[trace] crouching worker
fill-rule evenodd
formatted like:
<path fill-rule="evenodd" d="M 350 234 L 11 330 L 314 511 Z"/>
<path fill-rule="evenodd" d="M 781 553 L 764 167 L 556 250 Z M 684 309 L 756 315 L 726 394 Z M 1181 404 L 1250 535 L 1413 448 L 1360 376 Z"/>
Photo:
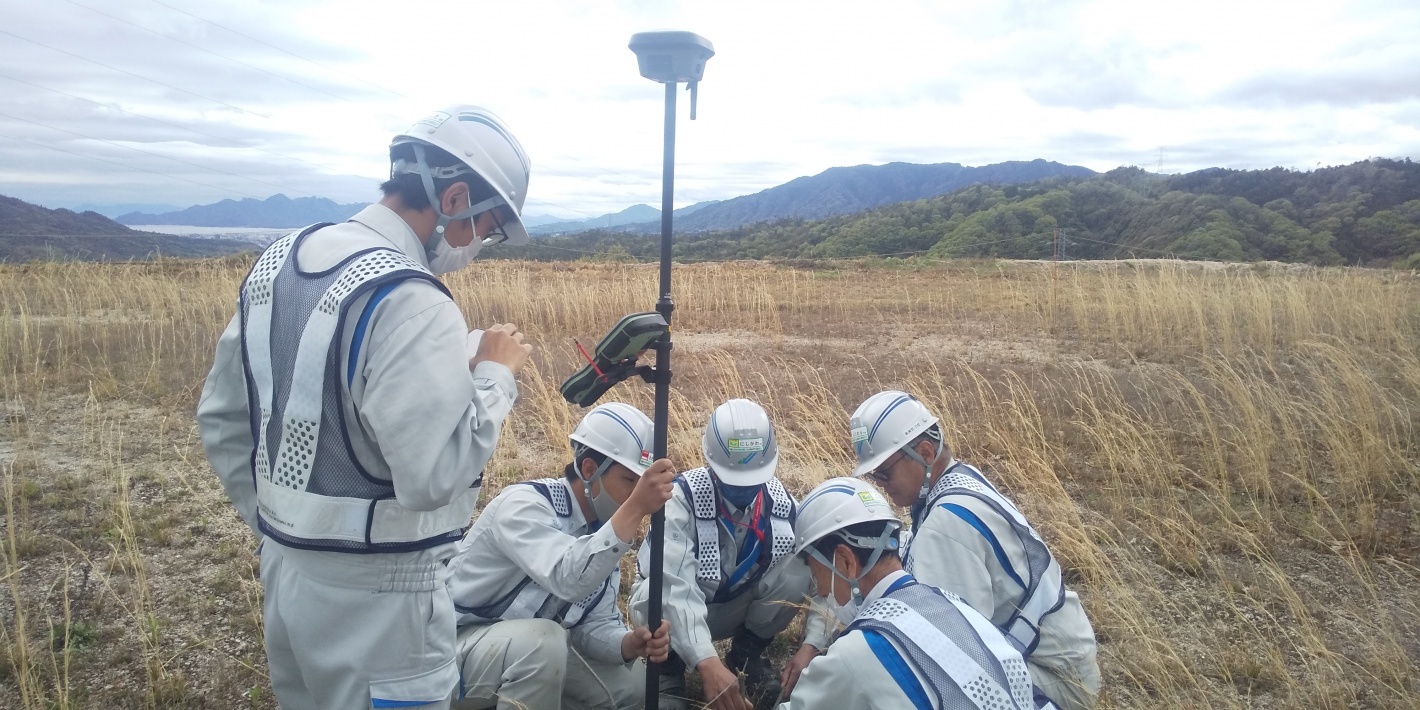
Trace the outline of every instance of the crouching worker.
<path fill-rule="evenodd" d="M 853 475 L 873 479 L 895 505 L 911 509 L 911 536 L 902 554 L 906 569 L 924 583 L 952 593 L 992 620 L 1026 659 L 1036 688 L 1066 710 L 1089 710 L 1101 688 L 1094 633 L 1077 593 L 1065 587 L 1060 566 L 1043 540 L 1011 500 L 1001 493 L 978 469 L 955 459 L 936 417 L 917 398 L 900 391 L 884 391 L 864 401 L 850 419 L 852 442 L 858 461 Z"/>
<path fill-rule="evenodd" d="M 777 633 L 785 629 L 804 602 L 809 583 L 808 566 L 793 557 L 792 521 L 797 504 L 775 477 L 778 458 L 775 436 L 769 417 L 757 403 L 734 398 L 714 410 L 701 442 L 706 466 L 682 473 L 665 515 L 663 611 L 671 621 L 671 658 L 661 669 L 661 707 L 686 708 L 685 668 L 690 665 L 700 673 L 707 705 L 716 710 L 747 710 L 751 704 L 740 690 L 738 673 L 744 672 L 749 698 L 771 708 L 778 701 L 780 682 L 764 652 Z M 638 578 L 628 603 L 633 620 L 643 624 L 649 592 L 649 550 L 643 547 L 638 558 Z M 712 641 L 731 637 L 731 647 L 723 662 Z"/>
<path fill-rule="evenodd" d="M 645 518 L 671 498 L 675 470 L 668 459 L 651 462 L 652 421 L 628 404 L 610 403 L 593 408 L 570 435 L 574 458 L 561 479 L 542 479 L 509 485 L 491 501 L 464 538 L 449 566 L 448 588 L 458 615 L 457 646 L 461 679 L 459 708 L 639 708 L 644 696 L 644 667 L 639 658 L 663 661 L 669 650 L 669 625 L 664 621 L 654 637 L 646 628 L 628 629 L 617 606 L 620 578 L 619 561 Z"/>
<path fill-rule="evenodd" d="M 805 499 L 796 522 L 798 554 L 807 558 L 822 606 L 848 627 L 823 654 L 809 663 L 780 710 L 807 708 L 880 708 L 1028 710 L 1053 707 L 1042 696 L 1038 705 L 1024 659 L 991 622 L 955 596 L 918 582 L 903 569 L 897 546 L 901 525 L 885 498 L 873 487 L 854 478 L 835 478 L 818 485 Z"/>

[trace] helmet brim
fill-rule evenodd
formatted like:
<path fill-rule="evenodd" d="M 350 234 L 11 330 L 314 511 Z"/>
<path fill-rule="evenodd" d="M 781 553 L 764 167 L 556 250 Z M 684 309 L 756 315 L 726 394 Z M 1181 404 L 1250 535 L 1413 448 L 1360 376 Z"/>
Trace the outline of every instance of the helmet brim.
<path fill-rule="evenodd" d="M 721 470 L 712 466 L 711 469 L 717 478 L 726 485 L 741 487 L 746 486 L 756 486 L 763 485 L 773 478 L 777 469 L 778 455 L 777 450 L 773 457 L 759 467 L 748 469 Z"/>
<path fill-rule="evenodd" d="M 522 246 L 527 244 L 530 239 L 529 234 L 520 219 L 514 217 L 514 219 L 502 225 L 502 231 L 507 236 L 506 240 L 501 243 L 511 246 Z"/>

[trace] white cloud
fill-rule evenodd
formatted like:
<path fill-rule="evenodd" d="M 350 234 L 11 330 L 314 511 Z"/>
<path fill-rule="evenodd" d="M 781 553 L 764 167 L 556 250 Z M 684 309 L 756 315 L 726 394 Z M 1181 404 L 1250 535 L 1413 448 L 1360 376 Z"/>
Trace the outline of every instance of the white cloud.
<path fill-rule="evenodd" d="M 1313 3 L 1218 0 L 1142 3 L 1132 0 L 978 3 L 913 0 L 874 4 L 832 1 L 609 2 L 416 0 L 395 4 L 348 0 L 223 2 L 219 0 L 0 0 L 0 93 L 0 167 L 0 193 L 55 204 L 122 202 L 194 203 L 247 195 L 320 194 L 342 201 L 368 200 L 386 169 L 383 152 L 391 135 L 436 106 L 469 101 L 490 107 L 507 119 L 534 160 L 530 210 L 584 218 L 660 198 L 661 88 L 639 77 L 627 41 L 636 30 L 688 28 L 714 41 L 696 123 L 679 114 L 677 200 L 682 203 L 740 195 L 834 166 L 895 160 L 976 164 L 1038 157 L 1105 170 L 1121 164 L 1153 164 L 1162 145 L 1168 171 L 1346 163 L 1375 155 L 1405 157 L 1417 148 L 1420 7 L 1407 0 Z"/>

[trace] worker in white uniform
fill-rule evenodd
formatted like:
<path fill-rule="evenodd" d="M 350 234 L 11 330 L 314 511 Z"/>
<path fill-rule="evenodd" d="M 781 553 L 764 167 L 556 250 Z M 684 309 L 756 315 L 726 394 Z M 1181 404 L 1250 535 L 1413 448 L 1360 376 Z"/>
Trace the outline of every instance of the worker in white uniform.
<path fill-rule="evenodd" d="M 899 521 L 882 495 L 873 487 L 855 478 L 835 478 L 818 485 L 804 500 L 796 520 L 797 554 L 807 557 L 822 607 L 848 628 L 820 655 L 811 660 L 780 710 L 828 708 L 851 710 L 871 708 L 933 710 L 1029 710 L 1054 707 L 1035 695 L 1023 657 L 991 622 L 956 596 L 919 582 L 903 569 L 898 550 Z"/>
<path fill-rule="evenodd" d="M 671 622 L 671 658 L 661 669 L 661 707 L 687 707 L 684 673 L 687 665 L 699 671 L 707 704 L 716 710 L 748 710 L 752 699 L 759 708 L 777 703 L 781 685 L 764 652 L 777 633 L 785 629 L 804 602 L 810 580 L 806 563 L 794 557 L 792 524 L 796 503 L 775 476 L 778 459 L 777 441 L 768 415 L 757 403 L 735 398 L 714 409 L 701 441 L 706 466 L 681 473 L 665 514 L 663 612 Z M 644 624 L 649 593 L 649 546 L 640 548 L 637 577 L 628 604 L 634 623 Z M 730 649 L 723 661 L 712 641 L 732 638 Z M 740 690 L 737 673 L 744 672 L 747 694 Z"/>
<path fill-rule="evenodd" d="M 514 379 L 531 349 L 513 324 L 490 326 L 471 353 L 465 319 L 437 275 L 465 266 L 485 241 L 526 241 L 520 218 L 530 167 L 524 151 L 498 117 L 479 107 L 457 106 L 435 113 L 393 139 L 391 177 L 381 187 L 384 197 L 340 225 L 317 225 L 276 241 L 264 251 L 242 284 L 237 312 L 223 334 L 197 410 L 206 455 L 241 517 L 262 541 L 260 553 L 265 641 L 272 689 L 283 710 L 448 706 L 457 687 L 454 611 L 444 587 L 445 565 L 478 503 L 483 471 L 518 392 Z"/>
<path fill-rule="evenodd" d="M 462 699 L 455 708 L 635 708 L 643 704 L 646 667 L 636 659 L 664 661 L 669 651 L 669 624 L 663 620 L 654 638 L 647 628 L 628 629 L 617 604 L 621 576 L 619 562 L 644 520 L 671 498 L 676 472 L 668 458 L 651 462 L 652 422 L 639 409 L 625 403 L 606 403 L 593 408 L 571 433 L 572 459 L 561 478 L 546 478 L 509 485 L 487 505 L 462 541 L 450 565 L 448 588 L 458 615 Z"/>
<path fill-rule="evenodd" d="M 994 487 L 979 470 L 954 458 L 936 418 L 918 399 L 901 391 L 885 391 L 868 398 L 850 417 L 851 442 L 858 457 L 854 475 L 872 478 L 895 505 L 911 509 L 912 533 L 904 553 L 905 566 L 919 581 L 956 594 L 994 622 L 1026 658 L 1036 688 L 1064 709 L 1075 710 L 1092 707 L 1100 689 L 1095 635 L 1077 594 L 1064 586 L 1060 567 L 1043 540 L 1011 500 Z"/>

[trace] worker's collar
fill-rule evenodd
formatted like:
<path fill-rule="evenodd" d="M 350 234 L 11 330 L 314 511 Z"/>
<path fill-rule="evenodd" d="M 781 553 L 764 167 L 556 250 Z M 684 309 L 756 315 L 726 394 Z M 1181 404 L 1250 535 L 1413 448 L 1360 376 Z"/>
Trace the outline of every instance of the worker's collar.
<path fill-rule="evenodd" d="M 865 608 L 884 595 L 893 585 L 896 581 L 910 575 L 904 570 L 896 570 L 889 573 L 877 582 L 864 598 L 860 608 Z"/>
<path fill-rule="evenodd" d="M 428 269 L 428 262 L 424 246 L 407 222 L 391 209 L 377 203 L 367 206 L 349 220 L 367 227 L 378 234 L 406 255 Z"/>
<path fill-rule="evenodd" d="M 580 505 L 573 489 L 573 483 L 564 476 L 557 481 L 567 490 L 570 500 L 571 516 L 571 520 L 573 524 L 573 530 L 581 530 L 589 526 L 589 522 Z M 576 485 L 580 488 L 580 483 Z"/>

